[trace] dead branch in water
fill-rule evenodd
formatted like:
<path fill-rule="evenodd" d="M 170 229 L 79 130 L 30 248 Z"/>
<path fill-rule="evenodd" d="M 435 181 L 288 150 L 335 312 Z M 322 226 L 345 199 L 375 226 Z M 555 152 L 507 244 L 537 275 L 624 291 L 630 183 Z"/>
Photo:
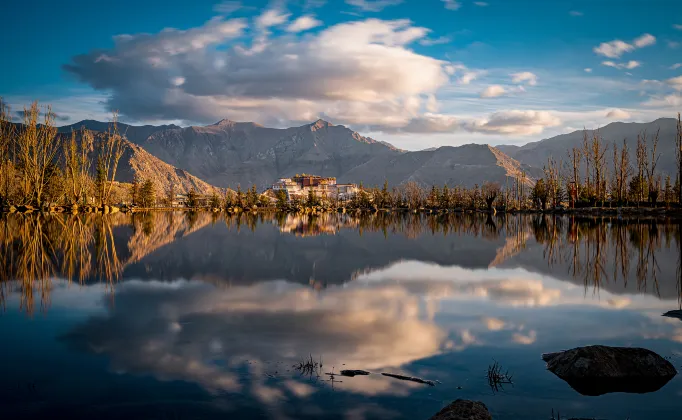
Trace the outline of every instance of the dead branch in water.
<path fill-rule="evenodd" d="M 493 392 L 504 391 L 504 384 L 511 384 L 513 387 L 513 380 L 512 382 L 513 375 L 510 375 L 508 371 L 502 373 L 502 369 L 498 362 L 494 361 L 493 365 L 489 365 L 487 373 L 488 383 Z"/>
<path fill-rule="evenodd" d="M 415 382 L 418 383 L 426 384 L 430 386 L 435 386 L 435 382 L 430 380 L 425 380 L 420 378 L 407 376 L 396 374 L 386 373 L 382 373 L 383 376 L 391 377 L 396 379 Z"/>

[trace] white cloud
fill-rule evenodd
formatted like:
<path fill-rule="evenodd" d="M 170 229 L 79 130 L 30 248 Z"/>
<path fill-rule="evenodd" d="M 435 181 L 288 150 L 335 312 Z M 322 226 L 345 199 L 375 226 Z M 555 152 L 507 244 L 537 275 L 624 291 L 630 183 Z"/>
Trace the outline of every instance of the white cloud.
<path fill-rule="evenodd" d="M 655 44 L 656 40 L 654 36 L 645 33 L 632 41 L 632 44 L 619 40 L 615 40 L 608 42 L 602 43 L 597 47 L 592 50 L 598 54 L 610 58 L 618 58 L 625 53 L 631 52 L 638 48 L 641 48 Z"/>
<path fill-rule="evenodd" d="M 678 69 L 678 68 L 682 67 L 682 63 L 677 63 L 673 64 L 673 65 L 669 67 L 669 69 L 674 70 Z"/>
<path fill-rule="evenodd" d="M 642 48 L 648 46 L 654 45 L 656 42 L 656 38 L 650 34 L 643 34 L 643 35 L 639 37 L 634 40 L 634 45 L 638 48 Z"/>
<path fill-rule="evenodd" d="M 116 52 L 111 55 L 109 51 L 98 54 L 92 60 L 93 64 L 110 65 L 126 65 L 125 60 L 135 56 L 139 59 L 145 58 L 146 64 L 161 68 L 168 64 L 168 60 L 174 57 L 202 50 L 212 45 L 216 45 L 241 36 L 247 26 L 245 20 L 239 19 L 225 20 L 221 18 L 213 18 L 200 27 L 186 30 L 166 29 L 153 36 L 146 34 L 134 35 L 121 35 L 114 37 L 115 45 L 125 50 L 126 54 L 122 56 L 115 56 Z"/>
<path fill-rule="evenodd" d="M 506 92 L 505 88 L 503 86 L 499 85 L 491 85 L 486 88 L 480 95 L 481 98 L 492 98 L 499 97 L 505 94 Z"/>
<path fill-rule="evenodd" d="M 671 107 L 678 107 L 682 106 L 682 94 L 670 94 L 672 95 L 660 96 L 653 96 L 647 101 L 643 103 L 644 106 L 653 107 L 660 107 L 664 108 Z"/>
<path fill-rule="evenodd" d="M 468 85 L 479 77 L 485 75 L 487 72 L 484 70 L 476 70 L 470 69 L 466 66 L 460 63 L 452 64 L 453 65 L 446 66 L 446 70 L 449 75 L 457 75 L 458 79 L 457 82 L 461 85 Z"/>
<path fill-rule="evenodd" d="M 512 336 L 512 341 L 518 344 L 529 345 L 535 343 L 537 337 L 537 333 L 536 332 L 531 330 L 528 335 L 524 335 L 520 333 L 514 333 Z"/>
<path fill-rule="evenodd" d="M 678 30 L 682 30 L 682 24 L 675 24 L 674 23 L 673 28 Z"/>
<path fill-rule="evenodd" d="M 435 95 L 431 94 L 429 94 L 427 98 L 426 107 L 427 111 L 434 113 L 439 111 L 439 104 Z"/>
<path fill-rule="evenodd" d="M 606 115 L 606 118 L 612 119 L 623 120 L 631 118 L 631 114 L 621 109 L 614 109 L 609 111 L 608 111 Z"/>
<path fill-rule="evenodd" d="M 277 9 L 268 9 L 256 18 L 256 25 L 261 29 L 266 29 L 272 27 L 279 26 L 287 22 L 290 15 L 289 14 Z"/>
<path fill-rule="evenodd" d="M 460 9 L 462 5 L 459 1 L 455 0 L 440 0 L 443 2 L 444 6 L 447 10 L 456 10 Z"/>
<path fill-rule="evenodd" d="M 483 319 L 483 323 L 485 324 L 487 329 L 490 331 L 500 331 L 504 329 L 506 324 L 503 320 L 496 318 L 489 318 L 487 317 Z"/>
<path fill-rule="evenodd" d="M 641 66 L 641 62 L 640 62 L 632 60 L 625 63 L 618 63 L 611 61 L 603 61 L 601 64 L 605 66 L 611 67 L 619 69 L 633 69 L 638 67 Z"/>
<path fill-rule="evenodd" d="M 570 11 L 569 13 L 570 15 L 575 17 L 579 17 L 584 15 L 584 13 L 580 11 Z"/>
<path fill-rule="evenodd" d="M 311 15 L 307 15 L 296 18 L 287 28 L 288 32 L 296 33 L 308 30 L 322 25 L 322 22 Z"/>
<path fill-rule="evenodd" d="M 584 71 L 588 73 L 591 73 L 592 72 L 592 68 L 585 68 Z"/>
<path fill-rule="evenodd" d="M 616 58 L 620 57 L 624 53 L 633 51 L 636 48 L 632 45 L 620 40 L 615 40 L 610 42 L 602 43 L 592 50 L 596 53 L 605 56 L 609 58 Z"/>
<path fill-rule="evenodd" d="M 666 80 L 666 84 L 670 85 L 673 89 L 680 91 L 682 91 L 682 75 L 677 77 Z"/>
<path fill-rule="evenodd" d="M 668 48 L 672 49 L 676 49 L 680 47 L 680 45 L 682 45 L 680 42 L 672 41 L 673 40 L 668 40 L 667 43 Z"/>
<path fill-rule="evenodd" d="M 529 85 L 533 86 L 537 84 L 537 76 L 534 74 L 530 72 L 522 72 L 518 73 L 515 73 L 511 74 L 513 83 L 522 83 L 526 82 Z"/>
<path fill-rule="evenodd" d="M 495 134 L 518 135 L 529 135 L 540 134 L 545 128 L 557 126 L 561 124 L 561 120 L 551 112 L 547 111 L 521 110 L 512 110 L 493 113 L 489 118 L 478 120 L 465 124 L 464 128 L 468 131 Z"/>
<path fill-rule="evenodd" d="M 399 128 L 396 132 L 409 133 L 451 133 L 458 130 L 460 127 L 460 123 L 456 117 L 449 115 L 439 114 L 428 112 L 411 120 L 404 126 Z"/>
<path fill-rule="evenodd" d="M 394 6 L 399 4 L 403 2 L 403 0 L 346 0 L 346 3 L 350 5 L 358 8 L 363 11 L 372 12 L 378 12 L 389 6 Z"/>
<path fill-rule="evenodd" d="M 476 1 L 475 0 L 474 5 L 481 7 L 487 7 L 489 4 L 486 2 L 480 1 Z"/>
<path fill-rule="evenodd" d="M 459 80 L 459 82 L 463 85 L 468 85 L 473 81 L 479 77 L 480 75 L 484 74 L 484 72 L 478 71 L 468 71 L 464 73 L 463 73 Z"/>
<path fill-rule="evenodd" d="M 241 9 L 243 5 L 241 1 L 231 0 L 226 0 L 213 6 L 213 10 L 217 13 L 227 15 L 229 15 Z"/>
<path fill-rule="evenodd" d="M 430 46 L 444 44 L 451 42 L 451 38 L 446 36 L 442 36 L 434 39 L 424 39 L 419 41 L 420 45 L 426 46 Z"/>
<path fill-rule="evenodd" d="M 313 120 L 322 115 L 341 124 L 400 128 L 419 118 L 419 108 L 415 109 L 415 98 L 428 96 L 449 83 L 450 77 L 446 70 L 449 63 L 416 53 L 407 46 L 424 38 L 429 30 L 411 24 L 408 20 L 386 21 L 370 19 L 363 21 L 343 23 L 329 27 L 316 34 L 298 38 L 288 35 L 268 37 L 266 41 L 256 38 L 250 47 L 231 41 L 243 32 L 244 21 L 211 21 L 202 27 L 186 31 L 165 30 L 157 34 L 134 35 L 123 40 L 117 39 L 113 48 L 74 57 L 73 62 L 64 68 L 92 87 L 111 93 L 106 107 L 120 110 L 122 116 L 136 120 L 179 120 L 210 123 L 228 116 L 234 120 L 254 121 L 267 125 L 286 125 Z M 185 78 L 180 87 L 169 81 L 175 77 Z M 271 19 L 266 19 L 266 26 L 282 19 Z M 223 48 L 208 48 L 209 44 L 218 44 Z M 104 53 L 108 60 L 96 61 Z"/>

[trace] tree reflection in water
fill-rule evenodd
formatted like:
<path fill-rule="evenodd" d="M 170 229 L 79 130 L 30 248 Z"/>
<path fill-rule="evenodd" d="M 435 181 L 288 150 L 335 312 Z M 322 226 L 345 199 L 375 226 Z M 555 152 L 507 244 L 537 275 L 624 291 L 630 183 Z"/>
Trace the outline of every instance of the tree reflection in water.
<path fill-rule="evenodd" d="M 425 214 L 386 212 L 367 214 L 328 213 L 319 215 L 292 215 L 260 212 L 229 215 L 214 213 L 180 212 L 176 213 L 114 214 L 57 214 L 5 215 L 0 218 L 0 304 L 4 305 L 9 293 L 16 290 L 21 293 L 20 308 L 30 314 L 34 311 L 35 299 L 39 297 L 41 311 L 48 307 L 52 279 L 58 278 L 77 283 L 104 282 L 111 293 L 127 265 L 137 262 L 161 247 L 210 225 L 218 226 L 221 218 L 226 229 L 240 231 L 244 227 L 253 232 L 261 225 L 275 225 L 282 235 L 310 236 L 335 235 L 344 230 L 382 233 L 388 242 L 394 234 L 417 240 L 425 235 L 462 236 L 478 237 L 491 241 L 491 246 L 498 246 L 496 254 L 486 267 L 514 264 L 516 258 L 538 246 L 550 272 L 565 269 L 570 277 L 580 281 L 587 292 L 598 294 L 602 286 L 609 283 L 622 284 L 625 288 L 633 279 L 639 292 L 651 291 L 660 295 L 661 268 L 658 254 L 663 250 L 676 249 L 676 278 L 678 302 L 682 309 L 682 222 L 668 219 L 653 220 L 623 219 L 615 217 L 568 217 L 544 215 L 491 215 L 476 213 Z M 492 244 L 502 239 L 502 246 Z"/>

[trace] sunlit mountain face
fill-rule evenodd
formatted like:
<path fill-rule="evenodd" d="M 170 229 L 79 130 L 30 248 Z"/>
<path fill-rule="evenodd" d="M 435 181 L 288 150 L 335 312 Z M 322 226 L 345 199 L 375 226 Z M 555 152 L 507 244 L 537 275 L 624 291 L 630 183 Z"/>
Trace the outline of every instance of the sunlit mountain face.
<path fill-rule="evenodd" d="M 607 393 L 599 397 L 583 396 L 545 369 L 540 354 L 590 344 L 646 347 L 669 359 L 679 369 L 682 364 L 682 323 L 677 317 L 660 315 L 680 308 L 680 224 L 669 220 L 603 219 L 536 216 L 373 214 L 369 215 L 279 216 L 262 213 L 227 217 L 208 213 L 8 216 L 2 219 L 2 306 L 0 332 L 6 339 L 0 355 L 16 363 L 3 364 L 1 382 L 9 390 L 0 398 L 14 418 L 54 415 L 143 415 L 157 412 L 184 416 L 264 418 L 426 418 L 457 397 L 484 401 L 496 419 L 547 418 L 554 409 L 575 417 L 677 419 L 676 400 L 682 389 L 677 376 L 657 391 L 644 394 Z M 496 361 L 513 375 L 513 382 L 494 392 L 488 385 L 484 372 Z M 433 381 L 435 387 L 380 375 L 392 373 Z M 344 377 L 338 374 L 345 369 L 369 370 L 369 376 Z"/>

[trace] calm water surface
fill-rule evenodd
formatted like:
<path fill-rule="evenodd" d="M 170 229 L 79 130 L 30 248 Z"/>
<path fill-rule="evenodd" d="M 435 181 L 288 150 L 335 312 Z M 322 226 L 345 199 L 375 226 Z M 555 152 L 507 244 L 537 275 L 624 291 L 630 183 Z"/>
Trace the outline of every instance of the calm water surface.
<path fill-rule="evenodd" d="M 574 219 L 568 217 L 459 215 L 437 216 L 369 216 L 361 218 L 335 214 L 317 218 L 261 216 L 224 217 L 208 214 L 160 213 L 148 215 L 6 216 L 0 220 L 0 337 L 0 403 L 4 418 L 121 418 L 426 419 L 457 398 L 482 400 L 496 419 L 549 419 L 553 410 L 569 416 L 611 419 L 680 419 L 682 379 L 679 375 L 655 393 L 641 394 L 610 393 L 597 397 L 583 396 L 546 370 L 540 354 L 588 344 L 647 347 L 682 369 L 682 320 L 660 315 L 680 307 L 680 242 L 682 224 L 664 220 Z M 513 383 L 496 392 L 489 387 L 485 371 L 495 360 L 513 376 Z M 436 387 L 381 376 L 380 372 L 397 373 L 437 381 Z M 357 377 L 329 376 L 343 369 L 365 369 L 374 374 Z M 313 369 L 301 371 L 294 365 L 312 357 Z"/>

